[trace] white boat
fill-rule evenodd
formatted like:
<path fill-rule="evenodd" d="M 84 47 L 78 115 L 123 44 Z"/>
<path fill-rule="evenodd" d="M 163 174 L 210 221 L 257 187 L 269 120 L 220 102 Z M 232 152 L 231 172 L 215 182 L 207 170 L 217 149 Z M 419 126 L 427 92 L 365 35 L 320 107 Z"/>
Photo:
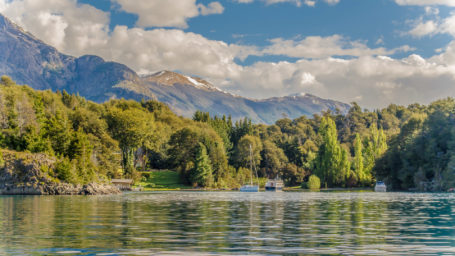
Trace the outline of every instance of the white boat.
<path fill-rule="evenodd" d="M 266 184 L 265 186 L 265 190 L 268 191 L 282 191 L 284 186 L 284 184 L 282 180 L 278 178 L 274 178 L 276 179 L 269 179 Z"/>
<path fill-rule="evenodd" d="M 240 188 L 240 192 L 259 192 L 259 186 L 257 185 L 244 185 Z"/>
<path fill-rule="evenodd" d="M 384 182 L 382 181 L 377 181 L 375 187 L 375 192 L 386 192 L 387 190 L 387 188 Z"/>
<path fill-rule="evenodd" d="M 250 176 L 250 184 L 246 184 L 244 185 L 240 188 L 240 192 L 259 192 L 259 185 L 257 184 L 253 184 L 253 178 L 252 180 L 253 172 Z M 250 159 L 250 168 L 252 172 L 254 168 L 254 170 L 256 174 L 256 179 L 257 177 L 257 172 L 254 165 L 253 164 L 253 159 L 251 143 L 249 147 Z"/>

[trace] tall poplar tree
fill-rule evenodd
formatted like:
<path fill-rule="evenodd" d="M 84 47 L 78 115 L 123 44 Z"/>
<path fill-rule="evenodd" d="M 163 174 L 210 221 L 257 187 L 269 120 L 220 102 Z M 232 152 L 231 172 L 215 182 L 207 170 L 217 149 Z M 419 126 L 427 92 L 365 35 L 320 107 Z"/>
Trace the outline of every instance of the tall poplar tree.
<path fill-rule="evenodd" d="M 338 142 L 336 126 L 334 121 L 329 117 L 323 117 L 320 126 L 319 131 L 322 141 L 314 163 L 315 174 L 320 178 L 323 185 L 325 186 L 344 185 L 347 172 L 348 163 L 347 154 L 343 154 L 343 150 Z"/>
<path fill-rule="evenodd" d="M 356 179 L 359 184 L 365 181 L 365 171 L 364 166 L 363 147 L 362 142 L 359 134 L 357 132 L 356 137 L 354 143 L 354 156 L 353 167 L 356 178 Z"/>

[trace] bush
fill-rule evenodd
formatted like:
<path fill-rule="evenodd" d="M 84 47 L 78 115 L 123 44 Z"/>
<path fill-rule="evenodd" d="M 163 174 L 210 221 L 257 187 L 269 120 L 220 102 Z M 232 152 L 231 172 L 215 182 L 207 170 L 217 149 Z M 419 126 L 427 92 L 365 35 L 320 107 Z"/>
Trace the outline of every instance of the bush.
<path fill-rule="evenodd" d="M 315 175 L 311 175 L 308 180 L 307 185 L 308 189 L 315 190 L 320 189 L 320 179 Z"/>
<path fill-rule="evenodd" d="M 73 169 L 73 165 L 69 159 L 67 158 L 63 158 L 58 162 L 56 163 L 54 172 L 57 178 L 61 181 L 69 183 L 75 183 Z"/>

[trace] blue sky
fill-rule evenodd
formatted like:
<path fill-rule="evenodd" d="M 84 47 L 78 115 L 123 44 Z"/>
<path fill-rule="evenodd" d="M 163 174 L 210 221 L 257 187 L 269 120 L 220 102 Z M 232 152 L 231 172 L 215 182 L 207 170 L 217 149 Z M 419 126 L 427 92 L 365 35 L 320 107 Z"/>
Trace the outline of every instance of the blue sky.
<path fill-rule="evenodd" d="M 356 101 L 365 107 L 372 108 L 383 107 L 390 103 L 409 104 L 414 102 L 427 103 L 436 99 L 455 95 L 455 0 L 233 0 L 223 1 L 201 0 L 0 0 L 0 12 L 43 40 L 65 53 L 73 55 L 96 54 L 106 59 L 124 63 L 143 75 L 166 69 L 204 78 L 220 88 L 233 93 L 255 98 L 281 96 L 303 92 L 347 102 Z"/>
<path fill-rule="evenodd" d="M 219 40 L 230 43 L 264 46 L 268 44 L 268 40 L 274 38 L 302 38 L 306 36 L 330 36 L 334 34 L 342 35 L 352 40 L 365 41 L 368 46 L 373 48 L 379 45 L 390 49 L 406 45 L 414 47 L 414 52 L 424 57 L 429 57 L 435 55 L 435 50 L 444 47 L 452 40 L 451 36 L 445 34 L 428 37 L 415 37 L 405 34 L 412 26 L 410 22 L 418 17 L 425 16 L 425 6 L 399 5 L 394 0 L 344 0 L 336 4 L 318 3 L 313 7 L 304 5 L 298 6 L 293 2 L 288 2 L 277 4 L 268 4 L 258 1 L 247 4 L 242 4 L 235 1 L 218 1 L 224 6 L 224 12 L 219 15 L 198 16 L 187 20 L 188 26 L 185 31 L 196 33 L 213 40 Z M 115 2 L 108 0 L 78 0 L 79 3 L 90 4 L 111 14 L 110 26 L 111 30 L 118 25 L 125 25 L 133 29 L 138 19 L 138 15 L 126 12 Z M 440 18 L 448 17 L 455 8 L 442 5 L 436 5 Z M 402 57 L 407 55 L 401 52 L 391 56 Z M 212 1 L 198 1 L 198 3 L 207 4 Z M 149 27 L 145 29 L 152 29 L 156 27 Z M 252 64 L 248 61 L 243 64 Z M 277 60 L 276 56 L 272 60 Z"/>

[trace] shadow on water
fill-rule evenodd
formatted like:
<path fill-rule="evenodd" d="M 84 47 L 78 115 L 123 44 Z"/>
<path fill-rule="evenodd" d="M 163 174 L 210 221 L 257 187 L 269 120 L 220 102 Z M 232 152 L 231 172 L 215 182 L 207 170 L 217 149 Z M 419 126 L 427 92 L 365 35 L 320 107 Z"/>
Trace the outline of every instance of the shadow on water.
<path fill-rule="evenodd" d="M 170 254 L 193 255 L 210 254 L 235 254 L 280 255 L 284 254 L 319 255 L 359 254 L 378 255 L 390 254 L 401 255 L 437 255 L 455 253 L 455 218 L 453 194 L 379 193 L 360 193 L 354 192 L 320 193 L 314 192 L 296 193 L 185 192 L 153 192 L 149 193 L 130 193 L 113 196 L 0 196 L 0 254 L 15 255 L 66 254 L 94 255 L 121 254 L 131 255 Z"/>

